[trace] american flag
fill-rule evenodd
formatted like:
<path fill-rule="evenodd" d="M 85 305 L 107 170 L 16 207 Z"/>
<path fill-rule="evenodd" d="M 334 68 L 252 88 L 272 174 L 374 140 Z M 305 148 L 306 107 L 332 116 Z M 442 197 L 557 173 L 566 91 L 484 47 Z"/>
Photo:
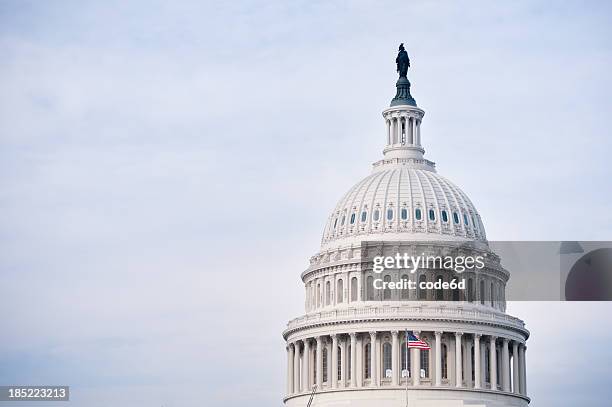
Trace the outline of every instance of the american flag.
<path fill-rule="evenodd" d="M 406 331 L 407 345 L 408 348 L 416 348 L 422 350 L 429 350 L 431 349 L 429 345 L 425 342 L 421 340 L 415 335 L 410 331 Z"/>

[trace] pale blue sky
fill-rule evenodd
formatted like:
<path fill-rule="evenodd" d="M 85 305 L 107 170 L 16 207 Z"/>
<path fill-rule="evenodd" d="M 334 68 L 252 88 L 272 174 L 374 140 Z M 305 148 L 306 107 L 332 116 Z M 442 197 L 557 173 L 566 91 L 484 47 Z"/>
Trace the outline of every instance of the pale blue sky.
<path fill-rule="evenodd" d="M 411 57 L 412 94 L 425 112 L 422 142 L 441 173 L 462 187 L 479 209 L 491 240 L 609 240 L 612 227 L 609 117 L 612 110 L 612 7 L 605 2 L 239 2 L 117 2 L 0 1 L 0 306 L 4 313 L 0 342 L 0 384 L 71 384 L 73 406 L 280 406 L 284 388 L 285 351 L 281 333 L 287 320 L 303 312 L 303 290 L 299 276 L 318 247 L 326 216 L 343 193 L 369 171 L 369 165 L 381 156 L 385 130 L 380 113 L 394 95 L 394 58 L 399 42 L 404 42 Z M 532 332 L 528 354 L 529 391 L 535 406 L 608 406 L 612 332 L 608 325 L 611 304 L 512 304 L 510 311 L 525 319 Z M 588 346 L 574 347 L 578 337 Z"/>

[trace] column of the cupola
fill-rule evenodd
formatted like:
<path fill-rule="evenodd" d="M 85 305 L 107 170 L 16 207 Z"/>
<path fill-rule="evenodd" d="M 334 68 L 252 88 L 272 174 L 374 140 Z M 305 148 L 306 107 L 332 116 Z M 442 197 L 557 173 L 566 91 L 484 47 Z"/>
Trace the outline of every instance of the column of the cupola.
<path fill-rule="evenodd" d="M 293 368 L 294 360 L 294 349 L 293 344 L 288 343 L 287 347 L 287 390 L 286 390 L 288 395 L 293 393 L 293 374 L 294 366 Z"/>
<path fill-rule="evenodd" d="M 409 124 L 410 133 L 410 137 L 407 143 L 407 144 L 411 145 L 415 145 L 416 143 L 415 121 L 414 117 L 409 117 L 409 119 L 407 119 L 407 123 L 409 120 L 410 126 Z"/>
<path fill-rule="evenodd" d="M 310 380 L 310 340 L 305 338 L 304 343 L 304 348 L 302 362 L 302 387 L 305 391 L 309 391 L 311 387 Z"/>
<path fill-rule="evenodd" d="M 502 352 L 502 390 L 506 392 L 510 392 L 510 371 L 509 348 L 509 339 L 503 337 Z"/>
<path fill-rule="evenodd" d="M 323 349 L 322 351 L 323 344 L 323 340 L 322 336 L 318 336 L 316 339 L 316 383 L 318 389 L 321 389 L 323 381 Z"/>
<path fill-rule="evenodd" d="M 518 346 L 518 342 L 513 340 L 512 345 L 512 359 L 513 369 L 512 392 L 519 394 L 519 365 Z"/>
<path fill-rule="evenodd" d="M 462 382 L 463 378 L 462 371 L 463 366 L 462 365 L 462 332 L 456 332 L 455 335 L 455 345 L 456 343 L 455 352 L 456 359 L 455 363 L 455 367 L 456 387 L 462 387 Z"/>
<path fill-rule="evenodd" d="M 392 385 L 397 386 L 399 383 L 399 342 L 398 331 L 391 331 L 392 337 Z"/>
<path fill-rule="evenodd" d="M 350 377 L 351 375 L 350 384 L 351 387 L 355 387 L 357 382 L 356 379 L 356 368 L 357 360 L 356 354 L 357 348 L 356 337 L 356 333 L 349 333 L 350 338 L 351 350 L 350 355 L 351 359 L 350 370 Z"/>
<path fill-rule="evenodd" d="M 377 333 L 374 331 L 369 332 L 370 336 L 370 370 L 371 386 L 378 386 L 377 373 L 376 360 L 377 348 L 376 343 Z"/>
<path fill-rule="evenodd" d="M 442 367 L 441 358 L 442 354 L 441 349 L 441 339 L 442 331 L 436 331 L 435 334 L 435 386 L 441 386 L 442 382 Z"/>
<path fill-rule="evenodd" d="M 293 393 L 299 393 L 300 389 L 300 346 L 297 340 L 294 344 L 294 351 L 293 374 Z"/>
<path fill-rule="evenodd" d="M 391 139 L 391 120 L 387 117 L 386 119 L 385 117 L 386 131 L 387 141 L 387 145 L 391 145 L 392 144 Z"/>
<path fill-rule="evenodd" d="M 411 360 L 411 375 L 413 379 L 413 386 L 420 386 L 420 349 L 412 348 Z M 414 334 L 419 338 L 420 332 L 415 331 Z"/>
<path fill-rule="evenodd" d="M 337 381 L 338 373 L 338 353 L 337 351 L 338 347 L 338 343 L 337 334 L 330 335 L 332 339 L 331 350 L 331 387 L 336 388 L 338 384 L 338 379 Z"/>
<path fill-rule="evenodd" d="M 490 364 L 489 368 L 490 372 L 490 382 L 492 391 L 497 389 L 497 370 L 496 339 L 495 335 L 490 337 L 489 352 L 489 358 Z"/>
<path fill-rule="evenodd" d="M 421 144 L 421 136 L 420 131 L 421 121 L 420 119 L 416 119 L 416 140 L 415 144 L 418 146 L 422 145 Z"/>
<path fill-rule="evenodd" d="M 474 388 L 481 388 L 481 362 L 480 358 L 481 354 L 480 349 L 480 340 L 481 334 L 474 334 L 474 366 L 475 370 L 474 375 Z"/>
<path fill-rule="evenodd" d="M 519 348 L 519 360 L 520 368 L 519 366 L 520 378 L 520 393 L 527 396 L 526 375 L 526 347 L 523 343 Z"/>

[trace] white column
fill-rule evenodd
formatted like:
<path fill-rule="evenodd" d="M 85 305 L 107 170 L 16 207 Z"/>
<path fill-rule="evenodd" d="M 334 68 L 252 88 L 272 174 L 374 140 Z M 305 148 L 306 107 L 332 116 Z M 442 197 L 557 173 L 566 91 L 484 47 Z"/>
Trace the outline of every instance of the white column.
<path fill-rule="evenodd" d="M 302 363 L 303 367 L 302 372 L 302 388 L 306 391 L 310 391 L 311 387 L 310 380 L 310 340 L 305 338 L 304 343 L 304 347 Z"/>
<path fill-rule="evenodd" d="M 489 348 L 490 354 L 490 364 L 489 368 L 490 372 L 490 381 L 492 390 L 497 390 L 497 376 L 496 343 L 496 337 L 492 336 L 490 338 L 490 350 Z"/>
<path fill-rule="evenodd" d="M 387 144 L 389 145 L 393 144 L 391 142 L 391 122 L 389 118 L 386 118 L 385 120 L 386 126 Z"/>
<path fill-rule="evenodd" d="M 420 128 L 421 122 L 422 121 L 418 120 L 416 122 L 416 142 L 415 144 L 420 146 L 421 144 L 421 137 Z"/>
<path fill-rule="evenodd" d="M 300 393 L 300 374 L 299 370 L 300 366 L 300 346 L 297 340 L 294 344 L 294 353 L 293 376 L 293 393 Z"/>
<path fill-rule="evenodd" d="M 343 388 L 347 386 L 347 351 L 346 353 L 347 347 L 347 341 L 345 337 L 344 336 L 341 340 L 340 348 L 341 352 L 340 355 L 341 359 L 341 363 L 340 370 L 341 368 L 340 376 L 341 374 L 340 384 Z"/>
<path fill-rule="evenodd" d="M 481 353 L 480 348 L 480 340 L 481 334 L 474 334 L 474 365 L 475 370 L 474 377 L 475 378 L 474 385 L 475 389 L 481 388 L 481 362 L 480 357 Z"/>
<path fill-rule="evenodd" d="M 391 331 L 392 337 L 392 385 L 396 387 L 399 383 L 399 353 L 399 344 L 398 331 Z"/>
<path fill-rule="evenodd" d="M 401 144 L 402 136 L 402 117 L 398 115 L 397 118 L 397 136 L 396 134 L 397 140 L 397 144 Z"/>
<path fill-rule="evenodd" d="M 456 387 L 462 387 L 462 370 L 463 366 L 462 365 L 462 332 L 455 332 L 455 345 L 456 343 L 455 353 L 456 358 L 455 365 L 455 369 Z"/>
<path fill-rule="evenodd" d="M 503 338 L 502 357 L 502 389 L 506 392 L 510 392 L 510 372 L 509 349 L 509 341 L 507 338 Z"/>
<path fill-rule="evenodd" d="M 351 373 L 350 386 L 355 388 L 356 384 L 356 347 L 357 349 L 356 340 L 356 333 L 350 333 L 351 353 L 350 355 L 351 359 Z"/>
<path fill-rule="evenodd" d="M 413 347 L 411 357 L 411 374 L 413 381 L 414 386 L 420 386 L 420 350 Z M 414 334 L 418 337 L 420 333 L 415 331 Z"/>
<path fill-rule="evenodd" d="M 337 334 L 330 335 L 332 339 L 331 350 L 331 365 L 332 363 L 331 370 L 332 374 L 331 381 L 331 388 L 337 388 L 338 384 L 338 379 L 337 381 L 338 373 L 338 345 Z"/>
<path fill-rule="evenodd" d="M 323 365 L 322 360 L 323 353 L 322 349 L 323 343 L 322 344 L 323 339 L 320 335 L 316 339 L 316 383 L 318 391 L 322 388 L 323 378 Z"/>
<path fill-rule="evenodd" d="M 335 370 L 331 362 L 333 360 L 332 351 L 332 346 L 331 341 L 327 340 L 325 346 L 327 350 L 327 387 L 331 388 L 332 381 L 333 377 L 332 378 L 333 373 Z"/>
<path fill-rule="evenodd" d="M 436 330 L 435 335 L 435 386 L 441 386 L 442 382 L 442 367 L 441 358 L 442 354 L 441 349 L 441 338 L 442 332 Z"/>
<path fill-rule="evenodd" d="M 287 395 L 293 394 L 293 375 L 294 351 L 293 344 L 288 344 L 287 347 Z"/>
<path fill-rule="evenodd" d="M 363 336 L 361 334 L 357 339 L 357 366 L 356 370 L 357 374 L 357 387 L 359 388 L 363 387 L 364 381 L 364 354 L 363 350 L 364 346 Z"/>
<path fill-rule="evenodd" d="M 519 393 L 519 364 L 518 345 L 518 341 L 513 341 L 512 344 L 513 345 L 512 350 L 513 373 L 512 387 L 512 391 L 517 394 Z"/>
<path fill-rule="evenodd" d="M 526 372 L 526 347 L 523 343 L 519 348 L 520 376 L 520 381 L 521 387 L 520 385 L 521 394 L 527 395 Z"/>
<path fill-rule="evenodd" d="M 370 370 L 371 386 L 378 386 L 377 374 L 378 368 L 377 370 L 376 360 L 377 348 L 376 339 L 377 335 L 375 331 L 373 331 L 369 333 L 370 335 Z"/>

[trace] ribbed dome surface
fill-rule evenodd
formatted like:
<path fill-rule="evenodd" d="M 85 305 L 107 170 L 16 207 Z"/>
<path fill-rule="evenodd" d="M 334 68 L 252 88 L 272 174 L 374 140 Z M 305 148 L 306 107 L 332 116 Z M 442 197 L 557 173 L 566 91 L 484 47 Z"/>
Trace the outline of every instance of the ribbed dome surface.
<path fill-rule="evenodd" d="M 322 241 L 323 247 L 344 241 L 360 240 L 397 239 L 414 238 L 430 240 L 461 239 L 486 240 L 485 231 L 478 213 L 467 195 L 451 182 L 433 171 L 409 166 L 391 166 L 387 168 L 381 168 L 359 182 L 349 190 L 339 202 L 328 219 Z"/>

